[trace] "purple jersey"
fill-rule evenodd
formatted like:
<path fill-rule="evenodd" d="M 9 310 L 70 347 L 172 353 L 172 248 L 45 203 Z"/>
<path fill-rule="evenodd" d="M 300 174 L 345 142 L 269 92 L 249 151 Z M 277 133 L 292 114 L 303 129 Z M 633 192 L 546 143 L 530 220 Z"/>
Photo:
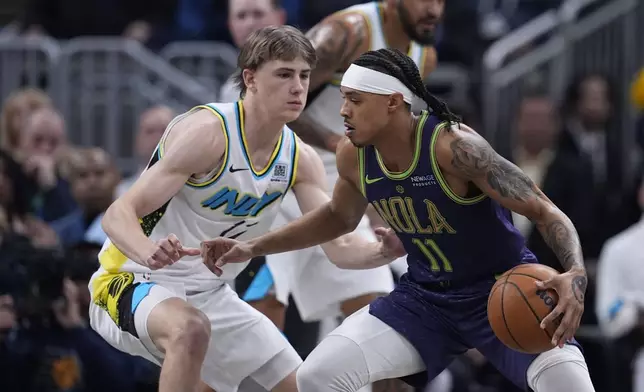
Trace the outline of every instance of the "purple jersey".
<path fill-rule="evenodd" d="M 526 247 L 524 238 L 513 225 L 510 212 L 484 194 L 469 198 L 460 197 L 453 192 L 443 177 L 434 153 L 434 148 L 440 129 L 448 127 L 447 123 L 441 123 L 436 117 L 423 112 L 417 127 L 415 152 L 411 166 L 405 172 L 397 173 L 388 171 L 374 146 L 362 147 L 359 152 L 363 193 L 384 220 L 394 229 L 408 253 L 408 279 L 422 286 L 447 288 L 466 285 L 483 280 L 488 280 L 523 262 L 536 262 L 536 258 Z"/>

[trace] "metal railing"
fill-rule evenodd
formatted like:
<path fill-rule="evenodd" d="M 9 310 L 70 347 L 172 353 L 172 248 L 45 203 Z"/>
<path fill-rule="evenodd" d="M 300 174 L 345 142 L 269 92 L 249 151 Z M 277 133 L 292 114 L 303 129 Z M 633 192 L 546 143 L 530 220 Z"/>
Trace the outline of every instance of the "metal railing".
<path fill-rule="evenodd" d="M 644 56 L 642 37 L 644 28 L 637 18 L 644 16 L 644 3 L 634 0 L 612 0 L 577 21 L 578 12 L 594 2 L 586 0 L 562 8 L 558 11 L 559 19 L 567 22 L 560 26 L 543 42 L 524 55 L 511 60 L 512 51 L 523 43 L 535 41 L 536 35 L 512 36 L 494 45 L 486 54 L 484 63 L 483 110 L 485 135 L 503 154 L 509 154 L 511 147 L 511 127 L 525 84 L 538 73 L 542 79 L 542 86 L 554 99 L 561 99 L 572 76 L 589 71 L 601 72 L 618 82 L 619 86 L 628 86 Z M 615 124 L 622 133 L 622 151 L 629 151 L 627 147 L 633 143 L 635 125 L 634 114 L 630 105 L 624 104 Z M 627 154 L 623 154 L 627 177 L 632 168 L 626 160 Z M 552 21 L 549 16 L 542 19 L 543 26 L 550 25 Z M 548 28 L 530 30 L 547 34 Z M 618 100 L 625 103 L 625 95 Z"/>
<path fill-rule="evenodd" d="M 206 86 L 212 91 L 216 93 L 218 98 L 220 89 L 232 73 L 236 70 L 238 53 L 236 49 L 225 43 L 215 42 L 176 42 L 170 44 L 163 49 L 160 54 L 163 58 L 175 67 L 198 80 Z"/>
<path fill-rule="evenodd" d="M 60 48 L 54 39 L 33 39 L 17 37 L 12 35 L 2 35 L 0 39 L 0 101 L 4 100 L 13 91 L 22 87 L 38 87 L 45 90 L 49 90 L 49 83 L 52 79 L 51 74 L 52 68 L 60 54 Z"/>
<path fill-rule="evenodd" d="M 567 75 L 564 54 L 568 46 L 564 32 L 573 27 L 581 11 L 594 4 L 598 0 L 568 0 L 557 10 L 551 10 L 546 12 L 494 43 L 484 55 L 482 80 L 483 84 L 482 101 L 484 132 L 489 141 L 502 150 L 507 150 L 510 142 L 508 133 L 502 131 L 509 129 L 514 114 L 520 101 L 521 90 L 535 71 L 545 76 L 545 87 L 557 97 L 561 96 Z"/>
<path fill-rule="evenodd" d="M 132 147 L 136 123 L 140 113 L 150 106 L 156 104 L 166 104 L 179 112 L 197 104 L 210 101 L 214 98 L 208 89 L 153 54 L 136 42 L 115 38 L 78 38 L 67 42 L 62 48 L 60 57 L 55 66 L 55 81 L 53 95 L 57 104 L 67 119 L 70 139 L 76 144 L 101 146 L 118 159 L 121 167 L 130 167 L 132 163 L 129 159 L 133 154 Z"/>
<path fill-rule="evenodd" d="M 117 38 L 78 38 L 63 43 L 46 38 L 25 38 L 7 34 L 0 36 L 0 101 L 4 99 L 14 90 L 25 87 L 38 87 L 50 94 L 67 120 L 68 136 L 73 143 L 81 145 L 94 145 L 103 147 L 116 158 L 120 167 L 127 170 L 136 164 L 132 162 L 134 133 L 139 114 L 151 105 L 164 104 L 181 111 L 198 104 L 216 100 L 216 94 L 197 81 L 174 67 L 136 42 Z"/>

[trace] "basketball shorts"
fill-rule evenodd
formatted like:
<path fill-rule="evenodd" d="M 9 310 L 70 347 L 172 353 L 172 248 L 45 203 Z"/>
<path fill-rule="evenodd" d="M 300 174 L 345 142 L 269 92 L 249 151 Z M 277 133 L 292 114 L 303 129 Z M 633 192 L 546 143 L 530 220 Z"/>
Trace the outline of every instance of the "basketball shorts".
<path fill-rule="evenodd" d="M 408 383 L 421 387 L 438 375 L 457 356 L 472 348 L 477 349 L 504 376 L 520 388 L 527 389 L 526 373 L 529 366 L 538 355 L 521 353 L 505 346 L 495 335 L 487 318 L 487 299 L 494 280 L 480 282 L 458 291 L 429 291 L 410 281 L 406 274 L 401 279 L 395 290 L 386 297 L 379 298 L 370 305 L 369 312 L 401 335 L 415 348 L 426 366 L 426 371 L 405 379 Z M 569 343 L 581 350 L 579 344 L 574 340 Z"/>
<path fill-rule="evenodd" d="M 90 308 L 90 324 L 93 329 L 115 348 L 127 353 L 140 356 L 160 365 L 163 360 L 163 354 L 152 341 L 147 331 L 147 319 L 156 305 L 168 298 L 180 298 L 201 311 L 210 319 L 212 331 L 211 339 L 201 371 L 203 381 L 218 392 L 236 392 L 241 381 L 259 373 L 262 367 L 270 362 L 271 375 L 262 375 L 262 379 L 254 379 L 269 390 L 297 368 L 301 363 L 301 358 L 271 321 L 238 297 L 236 293 L 224 282 L 212 290 L 197 292 L 186 292 L 184 285 L 176 281 L 164 281 L 158 274 L 154 281 L 145 280 L 141 274 L 120 273 L 113 276 L 107 288 L 110 293 L 110 306 L 95 303 L 98 295 L 94 295 Z M 90 280 L 90 292 L 93 285 Z"/>

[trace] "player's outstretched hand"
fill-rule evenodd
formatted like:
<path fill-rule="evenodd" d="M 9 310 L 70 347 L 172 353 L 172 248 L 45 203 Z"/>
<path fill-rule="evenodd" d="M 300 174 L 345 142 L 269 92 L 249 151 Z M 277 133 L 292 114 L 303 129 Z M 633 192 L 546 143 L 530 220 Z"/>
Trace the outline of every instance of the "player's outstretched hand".
<path fill-rule="evenodd" d="M 562 347 L 565 343 L 573 338 L 575 333 L 579 326 L 584 309 L 584 300 L 587 284 L 587 279 L 585 271 L 569 271 L 553 277 L 543 282 L 537 282 L 537 287 L 542 290 L 549 289 L 554 289 L 557 293 L 559 298 L 557 305 L 550 314 L 543 319 L 541 323 L 541 328 L 545 329 L 548 324 L 558 327 L 552 337 L 552 345 Z"/>
<path fill-rule="evenodd" d="M 402 243 L 395 233 L 391 228 L 378 227 L 374 229 L 374 232 L 378 238 L 381 243 L 381 252 L 385 257 L 389 257 L 395 260 L 396 259 L 405 256 L 407 253 Z"/>
<path fill-rule="evenodd" d="M 219 237 L 212 240 L 202 242 L 201 249 L 203 261 L 208 268 L 219 277 L 223 272 L 222 267 L 228 263 L 240 263 L 250 260 L 253 256 L 251 247 L 248 243 L 224 237 Z"/>
<path fill-rule="evenodd" d="M 201 254 L 201 249 L 184 247 L 179 240 L 174 234 L 170 234 L 169 236 L 163 239 L 156 241 L 150 256 L 146 258 L 145 263 L 150 269 L 155 270 L 165 267 L 165 266 L 173 264 L 185 256 L 197 256 Z"/>

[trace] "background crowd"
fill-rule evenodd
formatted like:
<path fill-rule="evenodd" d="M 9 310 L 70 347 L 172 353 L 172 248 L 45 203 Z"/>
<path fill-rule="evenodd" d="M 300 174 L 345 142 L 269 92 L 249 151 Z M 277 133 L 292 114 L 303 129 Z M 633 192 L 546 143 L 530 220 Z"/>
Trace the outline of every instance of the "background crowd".
<path fill-rule="evenodd" d="M 114 350 L 87 326 L 88 295 L 87 282 L 97 266 L 97 253 L 105 239 L 100 223 L 103 212 L 138 176 L 171 118 L 186 108 L 181 97 L 165 92 L 182 82 L 162 80 L 165 75 L 177 75 L 198 84 L 204 80 L 176 69 L 159 54 L 173 42 L 223 42 L 233 54 L 242 30 L 266 23 L 289 23 L 306 30 L 331 13 L 359 2 L 355 0 L 234 0 L 233 4 L 214 0 L 128 0 L 4 0 L 0 6 L 0 140 L 0 375 L 0 391 L 154 391 L 159 370 L 156 366 Z M 640 221 L 644 207 L 643 166 L 644 131 L 633 120 L 644 107 L 644 73 L 617 74 L 609 67 L 571 67 L 553 95 L 552 76 L 536 63 L 509 106 L 491 110 L 510 111 L 493 122 L 487 121 L 485 53 L 496 43 L 550 10 L 562 10 L 565 0 L 446 0 L 446 12 L 435 41 L 439 62 L 466 72 L 466 95 L 453 94 L 453 89 L 429 85 L 468 123 L 502 147 L 501 152 L 526 172 L 575 223 L 581 238 L 590 281 L 586 301 L 586 309 L 579 335 L 597 391 L 644 391 L 637 381 L 644 372 L 644 286 L 638 277 L 644 276 L 644 227 Z M 107 81 L 70 77 L 75 62 L 59 63 L 63 72 L 41 72 L 33 79 L 27 52 L 38 42 L 63 44 L 85 36 L 109 36 L 138 41 L 145 56 L 133 56 L 139 63 L 148 58 L 154 76 L 109 73 Z M 477 352 L 469 352 L 450 366 L 451 392 L 515 391 Z M 304 357 L 320 337 L 319 323 L 302 323 L 293 304 L 287 314 L 286 335 Z M 556 259 L 530 221 L 515 214 L 514 221 L 541 262 L 560 269 Z M 592 1 L 576 15 L 579 20 L 616 9 L 626 1 Z M 516 48 L 511 57 L 523 57 L 530 67 L 530 52 L 552 37 L 546 36 Z M 85 110 L 88 100 L 110 94 L 104 85 L 119 83 L 118 96 L 96 99 L 93 108 Z M 125 97 L 140 86 L 143 98 L 128 106 Z M 616 322 L 615 315 L 628 304 L 630 320 Z M 216 99 L 225 78 L 217 84 L 205 84 Z M 108 67 L 110 59 L 107 55 L 90 67 Z M 644 63 L 642 49 L 634 46 L 632 55 Z M 17 50 L 21 60 L 2 62 Z M 607 44 L 604 55 L 610 57 L 614 48 Z M 492 134 L 487 124 L 495 124 Z"/>

